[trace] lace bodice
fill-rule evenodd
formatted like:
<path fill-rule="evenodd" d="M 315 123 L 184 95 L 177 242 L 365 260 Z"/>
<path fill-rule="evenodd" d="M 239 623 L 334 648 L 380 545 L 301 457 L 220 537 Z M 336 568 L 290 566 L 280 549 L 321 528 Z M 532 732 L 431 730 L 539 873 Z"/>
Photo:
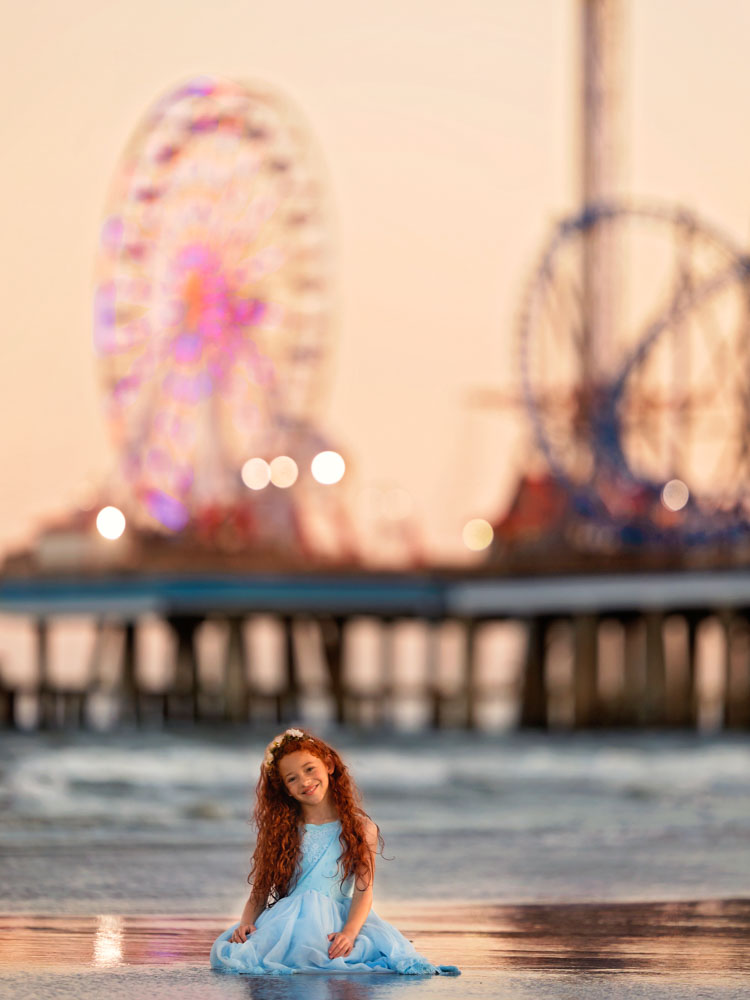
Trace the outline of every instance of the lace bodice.
<path fill-rule="evenodd" d="M 309 870 L 319 861 L 331 842 L 332 829 L 333 825 L 339 826 L 339 820 L 323 824 L 305 824 L 305 830 L 302 840 L 302 860 L 303 870 Z"/>
<path fill-rule="evenodd" d="M 322 824 L 306 824 L 302 840 L 299 876 L 293 891 L 312 889 L 336 899 L 348 899 L 352 897 L 354 879 L 350 877 L 341 883 L 338 859 L 341 852 L 341 845 L 339 839 L 341 828 L 340 822 L 337 820 Z"/>

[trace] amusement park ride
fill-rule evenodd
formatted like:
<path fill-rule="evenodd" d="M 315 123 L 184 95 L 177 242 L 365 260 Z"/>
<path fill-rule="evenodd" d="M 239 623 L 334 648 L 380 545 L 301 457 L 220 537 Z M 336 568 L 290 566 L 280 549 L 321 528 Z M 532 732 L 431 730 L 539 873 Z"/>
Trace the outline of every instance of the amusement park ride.
<path fill-rule="evenodd" d="M 750 557 L 750 469 L 748 450 L 750 422 L 749 259 L 724 236 L 681 208 L 598 203 L 557 226 L 528 289 L 521 321 L 520 352 L 522 393 L 536 443 L 548 470 L 542 478 L 525 478 L 507 515 L 495 527 L 495 557 L 540 570 L 546 560 L 559 568 L 592 567 L 602 560 L 623 567 L 737 564 Z M 618 265 L 629 264 L 629 310 L 622 307 L 609 326 L 608 353 L 595 366 L 579 267 L 588 240 L 605 236 L 619 250 Z"/>
<path fill-rule="evenodd" d="M 156 104 L 130 142 L 114 184 L 101 234 L 95 297 L 94 342 L 118 464 L 93 507 L 40 539 L 38 550 L 57 566 L 64 557 L 53 538 L 76 533 L 92 540 L 77 569 L 127 568 L 131 569 L 282 568 L 353 559 L 345 514 L 324 484 L 337 478 L 328 468 L 313 479 L 311 463 L 337 459 L 316 428 L 316 410 L 328 356 L 331 327 L 329 240 L 324 187 L 310 139 L 285 102 L 269 92 L 202 77 L 184 84 Z M 101 507 L 129 527 L 115 545 L 97 544 L 94 520 Z M 327 526 L 328 550 L 312 541 L 312 520 Z"/>
<path fill-rule="evenodd" d="M 130 144 L 115 185 L 103 231 L 96 296 L 95 340 L 119 464 L 117 481 L 126 515 L 150 542 L 139 558 L 147 563 L 161 552 L 173 562 L 186 547 L 208 559 L 211 552 L 257 565 L 270 558 L 287 564 L 315 556 L 304 516 L 321 498 L 309 471 L 313 457 L 329 449 L 315 428 L 315 411 L 328 354 L 331 323 L 329 245 L 324 188 L 309 136 L 286 104 L 274 95 L 223 81 L 196 78 L 159 102 Z M 327 511 L 342 555 L 347 551 L 340 512 Z M 168 539 L 181 536 L 183 544 L 171 545 Z"/>
<path fill-rule="evenodd" d="M 509 511 L 496 525 L 491 561 L 498 570 L 529 571 L 743 565 L 750 559 L 750 257 L 715 227 L 680 206 L 635 203 L 622 195 L 618 174 L 622 6 L 620 0 L 581 0 L 581 211 L 556 225 L 526 291 L 519 333 L 522 402 L 547 471 L 540 477 L 523 477 Z"/>

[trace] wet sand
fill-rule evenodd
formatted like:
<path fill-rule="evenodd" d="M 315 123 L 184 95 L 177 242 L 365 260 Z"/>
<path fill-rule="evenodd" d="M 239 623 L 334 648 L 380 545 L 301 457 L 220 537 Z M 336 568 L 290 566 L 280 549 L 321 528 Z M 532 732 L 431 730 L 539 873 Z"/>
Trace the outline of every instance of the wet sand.
<path fill-rule="evenodd" d="M 407 992 L 424 996 L 529 998 L 534 997 L 662 997 L 746 997 L 750 964 L 750 899 L 638 904 L 472 905 L 445 902 L 422 906 L 403 904 L 378 907 L 380 914 L 397 925 L 434 963 L 457 963 L 464 973 L 460 979 L 387 976 L 347 976 L 243 977 L 211 972 L 206 961 L 212 940 L 233 918 L 95 915 L 87 917 L 0 914 L 0 997 L 72 996 L 81 998 L 117 996 L 190 999 L 194 997 L 249 997 L 279 1000 L 364 1000 Z"/>

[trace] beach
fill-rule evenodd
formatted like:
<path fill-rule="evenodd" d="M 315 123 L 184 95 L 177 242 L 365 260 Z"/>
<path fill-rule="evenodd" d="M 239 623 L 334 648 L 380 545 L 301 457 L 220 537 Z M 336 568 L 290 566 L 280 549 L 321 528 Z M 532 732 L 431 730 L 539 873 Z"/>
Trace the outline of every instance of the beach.
<path fill-rule="evenodd" d="M 475 907 L 457 904 L 426 908 L 404 905 L 383 911 L 386 918 L 398 923 L 430 959 L 460 956 L 462 979 L 378 975 L 342 976 L 244 977 L 211 972 L 204 961 L 212 941 L 227 921 L 201 917 L 114 916 L 82 917 L 3 916 L 0 920 L 0 987 L 8 997 L 68 996 L 73 997 L 234 997 L 349 1000 L 391 996 L 438 997 L 641 996 L 746 997 L 746 978 L 750 970 L 750 901 L 730 900 L 691 903 Z"/>
<path fill-rule="evenodd" d="M 238 977 L 212 972 L 206 959 L 213 937 L 236 919 L 247 891 L 246 879 L 253 840 L 248 817 L 266 732 L 185 730 L 168 732 L 4 734 L 0 787 L 0 997 L 56 996 L 345 998 L 349 1000 L 396 995 L 469 997 L 741 997 L 750 967 L 750 741 L 743 737 L 628 734 L 576 735 L 332 734 L 362 787 L 365 807 L 380 825 L 387 843 L 376 876 L 375 909 L 403 931 L 432 962 L 460 965 L 460 979 L 386 976 Z"/>

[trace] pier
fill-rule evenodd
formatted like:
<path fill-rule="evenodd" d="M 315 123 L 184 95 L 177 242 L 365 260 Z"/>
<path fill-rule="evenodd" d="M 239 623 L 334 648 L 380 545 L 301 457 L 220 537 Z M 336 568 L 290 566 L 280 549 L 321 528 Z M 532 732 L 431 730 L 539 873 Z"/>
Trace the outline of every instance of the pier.
<path fill-rule="evenodd" d="M 432 727 L 490 728 L 501 724 L 526 728 L 587 729 L 599 727 L 702 728 L 750 729 L 750 573 L 745 570 L 507 577 L 449 571 L 427 573 L 379 573 L 122 576 L 4 580 L 0 585 L 0 615 L 26 630 L 35 663 L 16 684 L 0 659 L 0 719 L 5 726 L 46 727 L 91 725 L 93 704 L 109 700 L 111 726 L 299 720 L 313 704 L 318 717 L 356 726 L 394 724 L 403 701 L 419 706 L 419 724 Z M 90 633 L 86 668 L 67 678 L 55 633 L 72 621 L 86 622 Z"/>

